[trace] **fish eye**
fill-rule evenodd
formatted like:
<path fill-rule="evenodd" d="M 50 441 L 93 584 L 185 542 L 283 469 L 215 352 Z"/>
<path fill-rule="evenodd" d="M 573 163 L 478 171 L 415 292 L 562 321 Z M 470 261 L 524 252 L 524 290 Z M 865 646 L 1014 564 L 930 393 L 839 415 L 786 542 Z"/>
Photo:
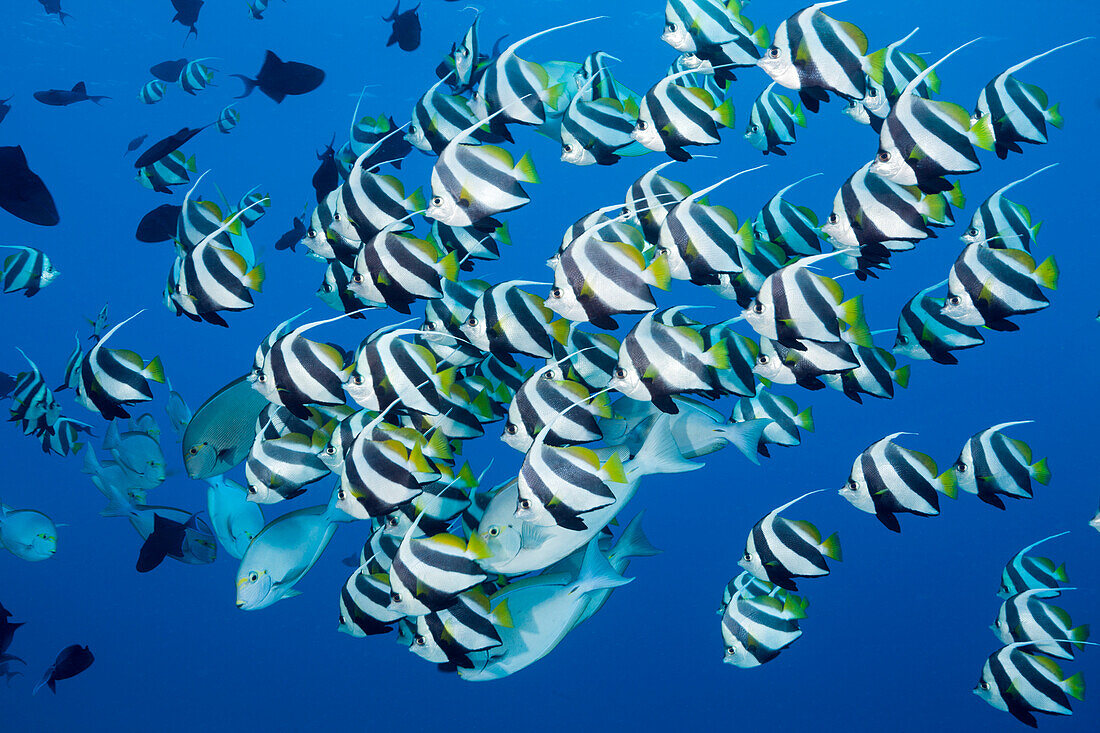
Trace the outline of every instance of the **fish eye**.
<path fill-rule="evenodd" d="M 199 451 L 198 447 L 193 447 L 189 449 L 189 454 L 193 456 L 193 455 L 197 455 L 198 451 Z"/>
<path fill-rule="evenodd" d="M 341 217 L 339 213 L 337 212 L 333 214 L 334 221 L 341 221 Z"/>
<path fill-rule="evenodd" d="M 837 224 L 839 221 L 839 215 L 835 213 L 831 213 L 827 221 L 831 224 Z"/>
<path fill-rule="evenodd" d="M 253 495 L 258 493 L 258 492 L 257 488 L 253 485 L 249 484 L 247 488 L 248 492 L 248 493 L 253 494 Z"/>
<path fill-rule="evenodd" d="M 352 381 L 357 385 L 362 385 L 364 381 L 362 375 L 356 374 L 352 377 Z"/>
<path fill-rule="evenodd" d="M 338 500 L 342 501 L 346 499 L 346 491 L 342 488 L 338 490 L 337 494 Z"/>
<path fill-rule="evenodd" d="M 780 55 L 780 51 L 778 47 L 773 46 L 768 49 L 767 54 L 769 58 L 774 59 L 778 59 Z"/>
<path fill-rule="evenodd" d="M 308 230 L 307 234 L 309 238 L 313 238 L 316 237 L 317 232 L 312 228 Z"/>
<path fill-rule="evenodd" d="M 639 120 L 636 125 L 636 128 L 641 131 L 647 130 L 648 125 L 645 120 Z"/>
<path fill-rule="evenodd" d="M 971 227 L 966 231 L 967 235 L 972 236 L 976 236 L 978 235 L 978 231 L 975 227 Z"/>
<path fill-rule="evenodd" d="M 519 509 L 527 510 L 531 508 L 531 503 L 529 499 L 524 498 L 519 500 L 518 505 Z"/>
<path fill-rule="evenodd" d="M 355 283 L 360 283 L 360 285 L 363 281 L 363 275 L 360 273 L 355 273 L 352 278 Z"/>
<path fill-rule="evenodd" d="M 479 322 L 477 318 L 471 315 L 466 322 L 468 327 L 472 328 L 476 328 Z"/>
<path fill-rule="evenodd" d="M 488 533 L 490 537 L 495 537 L 499 535 L 501 530 L 498 526 L 495 525 L 489 528 Z"/>
<path fill-rule="evenodd" d="M 878 90 L 873 88 L 868 91 L 868 96 L 874 98 L 878 96 Z"/>
<path fill-rule="evenodd" d="M 556 299 L 561 299 L 563 295 L 561 288 L 554 287 L 551 292 L 551 296 Z"/>
<path fill-rule="evenodd" d="M 398 518 L 394 516 L 389 516 L 386 521 L 386 525 L 391 528 L 395 528 L 398 526 L 399 522 Z"/>
<path fill-rule="evenodd" d="M 666 24 L 666 30 L 669 32 L 675 32 L 677 29 L 677 25 L 671 22 Z"/>
<path fill-rule="evenodd" d="M 757 361 L 759 365 L 764 365 L 768 364 L 769 360 L 769 356 L 763 354 L 758 357 Z"/>
<path fill-rule="evenodd" d="M 572 152 L 573 148 L 572 144 L 567 143 L 563 145 L 563 151 L 567 153 L 568 153 Z"/>
<path fill-rule="evenodd" d="M 518 427 L 513 423 L 508 423 L 505 428 L 506 433 L 510 435 L 516 435 L 518 431 Z"/>
<path fill-rule="evenodd" d="M 426 641 L 424 637 L 418 634 L 414 638 L 414 643 L 418 646 L 422 646 L 426 645 Z"/>
<path fill-rule="evenodd" d="M 614 375 L 616 378 L 621 380 L 626 378 L 626 371 L 623 367 L 619 367 L 615 369 Z"/>
<path fill-rule="evenodd" d="M 766 309 L 765 305 L 759 302 L 756 302 L 753 307 L 753 312 L 759 315 L 763 314 Z"/>
<path fill-rule="evenodd" d="M 336 447 L 331 445 L 326 448 L 326 454 L 331 455 L 335 455 L 336 453 Z"/>
<path fill-rule="evenodd" d="M 907 344 L 909 341 L 908 337 L 903 335 L 899 335 L 896 340 L 897 340 L 897 343 L 902 344 Z"/>
<path fill-rule="evenodd" d="M 259 574 L 254 571 L 249 574 L 249 581 L 252 582 L 256 582 L 258 579 L 258 575 Z"/>
<path fill-rule="evenodd" d="M 422 330 L 427 331 L 434 331 L 436 328 L 435 323 L 427 322 L 422 325 Z"/>
<path fill-rule="evenodd" d="M 437 196 L 433 197 L 431 202 L 432 206 L 438 207 L 443 205 L 443 201 L 442 197 Z"/>
<path fill-rule="evenodd" d="M 658 256 L 667 255 L 670 253 L 668 248 L 666 247 L 658 247 L 657 250 L 657 254 Z"/>
<path fill-rule="evenodd" d="M 331 284 L 327 283 L 326 282 L 323 286 L 323 290 L 326 292 L 332 292 L 334 288 Z"/>
<path fill-rule="evenodd" d="M 987 682 L 983 679 L 980 683 L 980 687 L 984 690 L 989 690 L 990 686 L 988 682 Z"/>
<path fill-rule="evenodd" d="M 850 479 L 847 483 L 847 488 L 853 491 L 858 490 L 859 484 L 855 479 Z"/>
<path fill-rule="evenodd" d="M 621 216 L 628 217 L 632 214 L 629 207 L 625 206 L 621 208 Z"/>
<path fill-rule="evenodd" d="M 877 160 L 882 163 L 886 163 L 890 161 L 891 155 L 888 151 L 881 151 L 877 156 Z"/>
<path fill-rule="evenodd" d="M 390 593 L 390 599 L 392 603 L 400 603 L 401 599 L 400 593 L 395 592 Z"/>
<path fill-rule="evenodd" d="M 974 115 L 976 119 L 980 119 L 984 116 L 983 112 L 979 110 Z"/>
<path fill-rule="evenodd" d="M 743 556 L 744 561 L 749 562 L 752 560 L 752 556 L 751 552 L 746 551 Z"/>
<path fill-rule="evenodd" d="M 731 656 L 736 654 L 736 650 L 734 646 L 729 646 L 727 647 L 726 648 L 726 653 Z"/>
<path fill-rule="evenodd" d="M 956 470 L 961 473 L 964 473 L 969 469 L 966 463 L 962 461 L 958 461 L 955 466 Z"/>
<path fill-rule="evenodd" d="M 755 133 L 759 132 L 759 126 L 754 124 L 750 126 L 750 132 Z"/>
<path fill-rule="evenodd" d="M 957 306 L 961 304 L 961 298 L 958 296 L 950 296 L 947 300 L 948 304 L 953 306 Z"/>

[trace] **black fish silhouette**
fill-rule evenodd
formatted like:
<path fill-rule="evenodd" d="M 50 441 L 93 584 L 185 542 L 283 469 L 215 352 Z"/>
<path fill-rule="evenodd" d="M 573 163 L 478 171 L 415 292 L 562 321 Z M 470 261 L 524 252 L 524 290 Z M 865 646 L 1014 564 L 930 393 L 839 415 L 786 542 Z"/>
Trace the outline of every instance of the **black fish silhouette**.
<path fill-rule="evenodd" d="M 267 49 L 264 62 L 255 79 L 237 74 L 231 76 L 241 79 L 245 86 L 244 93 L 236 98 L 246 97 L 257 87 L 267 96 L 279 104 L 286 96 L 301 95 L 312 91 L 322 84 L 326 72 L 316 67 L 298 62 L 284 62 L 273 52 Z"/>
<path fill-rule="evenodd" d="M 420 5 L 404 12 L 400 12 L 400 1 L 389 16 L 383 18 L 384 21 L 393 23 L 391 33 L 386 45 L 390 46 L 396 43 L 402 50 L 410 52 L 415 50 L 419 47 L 421 40 L 421 24 L 417 12 Z"/>
<path fill-rule="evenodd" d="M 197 37 L 198 36 L 196 25 L 200 11 L 204 4 L 204 0 L 171 0 L 173 7 L 176 11 L 176 15 L 172 18 L 172 22 L 178 22 L 189 29 L 184 41 L 193 33 Z"/>
<path fill-rule="evenodd" d="M 320 204 L 326 195 L 337 188 L 340 184 L 340 178 L 339 169 L 335 160 L 334 137 L 332 143 L 328 144 L 323 152 L 317 155 L 320 164 L 312 177 L 312 184 L 315 190 L 317 203 Z"/>
<path fill-rule="evenodd" d="M 153 164 L 169 155 L 210 125 L 206 125 L 199 128 L 182 128 L 177 132 L 155 143 L 145 150 L 137 159 L 134 164 L 134 168 L 141 168 Z"/>
<path fill-rule="evenodd" d="M 94 661 L 94 656 L 90 651 L 87 646 L 71 645 L 62 650 L 58 655 L 54 663 L 46 671 L 41 681 L 34 688 L 31 694 L 35 694 L 43 686 L 47 686 L 56 694 L 56 681 L 70 678 L 88 669 Z"/>
<path fill-rule="evenodd" d="M 61 23 L 64 24 L 65 18 L 72 17 L 70 14 L 63 12 L 60 6 L 60 0 L 38 0 L 47 15 L 57 15 Z"/>
<path fill-rule="evenodd" d="M 146 140 L 148 136 L 147 134 L 143 134 L 131 140 L 128 144 L 126 152 L 127 154 L 136 150 Z"/>
<path fill-rule="evenodd" d="M 138 225 L 135 236 L 138 241 L 149 243 L 168 241 L 176 234 L 178 218 L 183 207 L 175 204 L 164 204 L 148 212 L 141 220 Z"/>
<path fill-rule="evenodd" d="M 178 81 L 181 72 L 189 61 L 185 58 L 174 60 L 169 60 L 161 62 L 150 67 L 149 71 L 155 78 L 168 83 L 173 83 Z"/>
<path fill-rule="evenodd" d="M 294 252 L 297 244 L 306 234 L 307 230 L 301 217 L 295 217 L 289 230 L 282 235 L 274 245 L 276 250 L 281 250 L 290 249 Z M 11 384 L 14 386 L 14 379 Z"/>
<path fill-rule="evenodd" d="M 33 92 L 33 97 L 39 102 L 52 106 L 65 106 L 84 101 L 91 101 L 97 104 L 104 99 L 112 99 L 108 96 L 94 95 L 88 95 L 86 89 L 85 82 L 81 81 L 74 85 L 71 90 L 65 90 L 53 89 Z"/>
<path fill-rule="evenodd" d="M 0 101 L 0 122 L 2 122 L 8 113 L 11 109 L 11 105 L 7 103 L 14 97 L 10 97 Z"/>
<path fill-rule="evenodd" d="M 53 226 L 59 223 L 59 215 L 52 197 L 44 182 L 30 169 L 24 152 L 20 146 L 0 147 L 0 207 L 17 217 L 31 223 L 43 226 Z"/>

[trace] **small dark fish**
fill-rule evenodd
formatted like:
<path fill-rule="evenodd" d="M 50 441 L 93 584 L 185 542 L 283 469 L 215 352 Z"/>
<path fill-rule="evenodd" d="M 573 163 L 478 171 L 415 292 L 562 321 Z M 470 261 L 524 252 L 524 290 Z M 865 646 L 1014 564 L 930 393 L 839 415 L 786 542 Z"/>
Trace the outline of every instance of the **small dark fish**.
<path fill-rule="evenodd" d="M 24 152 L 20 146 L 0 147 L 0 207 L 19 218 L 41 226 L 53 226 L 58 224 L 60 219 L 55 203 L 44 182 L 30 169 Z"/>
<path fill-rule="evenodd" d="M 134 167 L 138 169 L 152 165 L 166 157 L 174 151 L 178 149 L 192 138 L 209 126 L 209 125 L 198 128 L 183 127 L 177 132 L 153 144 L 142 153 L 134 163 Z"/>
<path fill-rule="evenodd" d="M 35 694 L 42 686 L 48 686 L 52 692 L 56 693 L 55 682 L 73 677 L 89 668 L 94 660 L 94 656 L 90 651 L 87 646 L 71 645 L 62 650 L 58 655 L 53 665 L 48 668 L 43 678 L 35 687 L 31 694 Z"/>
<path fill-rule="evenodd" d="M 154 530 L 146 539 L 140 551 L 136 566 L 138 573 L 148 572 L 159 566 L 167 556 L 180 559 L 194 552 L 187 546 L 196 536 L 209 535 L 209 531 L 205 529 L 196 515 L 191 517 L 187 522 L 182 523 L 154 513 Z"/>
<path fill-rule="evenodd" d="M 290 249 L 295 252 L 296 245 L 302 238 L 306 236 L 307 230 L 301 217 L 294 217 L 291 228 L 278 239 L 274 246 L 276 250 L 281 250 Z"/>
<path fill-rule="evenodd" d="M 136 150 L 142 145 L 147 138 L 149 134 L 143 134 L 133 139 L 128 143 L 126 153 L 127 154 Z"/>
<path fill-rule="evenodd" d="M 84 101 L 91 101 L 97 104 L 104 99 L 110 99 L 110 97 L 87 94 L 85 82 L 81 81 L 74 85 L 71 90 L 52 89 L 33 93 L 33 97 L 39 102 L 52 106 L 65 106 Z"/>
<path fill-rule="evenodd" d="M 164 204 L 148 212 L 141 220 L 138 225 L 135 236 L 138 241 L 149 243 L 153 243 L 171 240 L 177 231 L 177 223 L 183 207 L 175 204 Z"/>
<path fill-rule="evenodd" d="M 189 29 L 184 41 L 193 33 L 198 36 L 196 25 L 199 14 L 204 3 L 204 0 L 171 0 L 173 7 L 176 11 L 176 15 L 172 18 L 172 22 L 178 22 Z"/>
<path fill-rule="evenodd" d="M 155 78 L 168 83 L 173 83 L 177 81 L 182 70 L 188 63 L 188 59 L 183 58 L 175 60 L 169 60 L 161 62 L 150 67 L 149 71 Z"/>
<path fill-rule="evenodd" d="M 384 21 L 392 23 L 392 31 L 386 45 L 390 46 L 396 43 L 402 50 L 410 52 L 415 50 L 419 47 L 421 39 L 421 24 L 417 12 L 420 6 L 419 4 L 411 10 L 400 12 L 400 1 L 389 16 L 383 18 Z"/>
<path fill-rule="evenodd" d="M 281 103 L 286 96 L 305 94 L 314 90 L 322 83 L 325 77 L 325 72 L 317 67 L 298 62 L 284 62 L 273 52 L 268 49 L 262 66 L 255 79 L 237 74 L 231 76 L 241 79 L 245 86 L 244 93 L 236 98 L 246 97 L 257 87 L 267 96 L 277 103 Z"/>
<path fill-rule="evenodd" d="M 38 0 L 47 15 L 56 15 L 63 25 L 66 17 L 72 17 L 71 15 L 62 11 L 60 5 L 60 0 Z"/>
<path fill-rule="evenodd" d="M 0 372 L 0 400 L 9 397 L 16 383 L 15 378 L 3 372 Z"/>
<path fill-rule="evenodd" d="M 0 122 L 2 122 L 8 113 L 11 109 L 11 105 L 7 103 L 14 97 L 10 97 L 0 101 Z"/>
<path fill-rule="evenodd" d="M 317 203 L 320 204 L 327 194 L 339 187 L 340 183 L 340 177 L 339 168 L 335 160 L 334 137 L 332 143 L 328 144 L 323 152 L 317 155 L 317 159 L 321 162 L 312 178 L 312 184 L 315 190 Z"/>
<path fill-rule="evenodd" d="M 0 603 L 0 654 L 5 658 L 10 658 L 9 655 L 4 655 L 4 652 L 9 648 L 16 630 L 24 624 L 21 622 L 13 623 L 8 620 L 12 614 L 8 611 Z"/>

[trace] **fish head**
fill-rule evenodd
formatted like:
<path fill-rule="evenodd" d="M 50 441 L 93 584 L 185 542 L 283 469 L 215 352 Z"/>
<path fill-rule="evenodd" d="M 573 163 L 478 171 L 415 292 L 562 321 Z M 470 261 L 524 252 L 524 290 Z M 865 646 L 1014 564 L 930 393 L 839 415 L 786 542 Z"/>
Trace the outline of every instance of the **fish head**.
<path fill-rule="evenodd" d="M 987 241 L 984 222 L 982 221 L 981 211 L 975 213 L 968 227 L 960 238 L 966 245 Z"/>
<path fill-rule="evenodd" d="M 691 280 L 691 274 L 687 264 L 683 257 L 679 247 L 674 243 L 667 241 L 659 243 L 656 249 L 656 257 L 664 257 L 668 260 L 668 264 L 671 278 L 681 280 Z"/>
<path fill-rule="evenodd" d="M 344 385 L 344 389 L 356 404 L 368 409 L 380 409 L 374 381 L 369 374 L 356 363 Z"/>
<path fill-rule="evenodd" d="M 274 375 L 270 373 L 266 363 L 262 367 L 254 368 L 248 375 L 247 380 L 254 389 L 270 401 L 276 404 L 282 404 L 275 383 Z"/>
<path fill-rule="evenodd" d="M 851 249 L 860 247 L 860 243 L 848 216 L 839 194 L 834 202 L 834 207 L 826 221 L 818 230 L 837 246 Z"/>
<path fill-rule="evenodd" d="M 60 271 L 53 266 L 48 260 L 44 265 L 41 277 L 41 286 L 44 287 L 50 283 L 60 275 Z"/>
<path fill-rule="evenodd" d="M 516 526 L 510 523 L 503 523 L 495 522 L 486 526 L 479 527 L 479 535 L 489 549 L 490 556 L 477 561 L 480 566 L 491 573 L 503 571 L 519 554 L 522 549 L 522 533 Z"/>
<path fill-rule="evenodd" d="M 639 118 L 631 132 L 631 138 L 648 149 L 657 152 L 665 151 L 665 145 L 649 111 L 647 102 L 643 100 Z"/>
<path fill-rule="evenodd" d="M 864 476 L 860 459 L 857 459 L 849 476 L 843 487 L 837 493 L 858 509 L 874 514 L 876 510 Z"/>
<path fill-rule="evenodd" d="M 738 563 L 739 566 L 754 576 L 760 579 L 766 579 L 767 575 L 753 541 L 751 535 Z"/>
<path fill-rule="evenodd" d="M 730 644 L 725 647 L 723 662 L 741 668 L 751 668 L 760 666 L 761 662 L 737 644 Z"/>
<path fill-rule="evenodd" d="M 337 283 L 333 270 L 334 267 L 342 267 L 339 263 L 334 261 L 329 263 L 322 283 L 314 294 L 328 306 L 333 309 L 339 311 L 344 311 L 343 302 L 341 298 L 340 287 Z"/>
<path fill-rule="evenodd" d="M 357 249 L 361 246 L 362 242 L 351 218 L 348 213 L 344 200 L 341 196 L 337 201 L 337 205 L 333 213 L 333 219 L 328 228 L 328 239 L 341 242 L 346 248 Z"/>
<path fill-rule="evenodd" d="M 638 400 L 649 400 L 649 394 L 642 383 L 641 375 L 627 354 L 621 353 L 618 361 L 611 375 L 608 386 L 627 397 Z"/>
<path fill-rule="evenodd" d="M 189 476 L 198 476 L 209 475 L 214 469 L 218 459 L 217 450 L 208 442 L 204 441 L 184 447 L 184 457 L 185 468 Z"/>
<path fill-rule="evenodd" d="M 595 156 L 588 149 L 584 147 L 576 137 L 569 133 L 563 128 L 561 132 L 561 161 L 570 164 L 580 166 L 593 165 L 596 161 Z"/>
<path fill-rule="evenodd" d="M 56 552 L 57 546 L 56 532 L 42 531 L 34 535 L 30 544 L 31 548 L 31 555 L 37 559 L 46 559 L 52 556 Z"/>
<path fill-rule="evenodd" d="M 845 115 L 859 124 L 870 125 L 870 114 L 868 108 L 862 100 L 849 99 L 847 105 L 842 111 Z"/>
<path fill-rule="evenodd" d="M 688 30 L 688 25 L 679 15 L 670 3 L 666 5 L 664 28 L 660 39 L 676 50 L 682 53 L 692 53 L 697 50 L 696 43 Z"/>
<path fill-rule="evenodd" d="M 46 423 L 49 425 L 55 425 L 61 416 L 61 407 L 60 405 L 51 392 L 49 401 L 44 406 L 44 412 Z"/>
<path fill-rule="evenodd" d="M 335 259 L 335 254 L 326 227 L 324 227 L 316 210 L 315 210 L 311 219 L 310 226 L 299 243 L 303 245 L 312 253 L 325 260 Z"/>
<path fill-rule="evenodd" d="M 485 321 L 485 307 L 483 302 L 479 300 L 460 328 L 462 335 L 471 343 L 482 351 L 488 353 L 490 349 L 490 343 L 488 331 L 488 325 Z"/>
<path fill-rule="evenodd" d="M 765 126 L 754 106 L 754 108 L 750 116 L 749 123 L 745 130 L 744 137 L 754 148 L 760 151 L 764 151 L 768 149 L 769 145 Z"/>
<path fill-rule="evenodd" d="M 760 377 L 781 384 L 794 384 L 796 380 L 791 369 L 784 364 L 782 359 L 769 339 L 762 340 L 760 352 L 757 356 L 753 366 L 753 372 Z"/>
<path fill-rule="evenodd" d="M 866 89 L 864 97 L 860 104 L 863 108 L 869 117 L 874 117 L 880 119 L 884 119 L 889 115 L 891 108 L 889 99 L 883 86 L 868 76 L 865 83 Z"/>
<path fill-rule="evenodd" d="M 904 156 L 898 148 L 892 143 L 880 144 L 880 148 L 869 168 L 870 172 L 880 177 L 902 185 L 916 185 L 918 181 L 915 172 L 905 160 Z"/>
<path fill-rule="evenodd" d="M 932 358 L 904 317 L 898 319 L 899 321 L 894 345 L 892 350 L 894 354 L 904 356 L 911 359 L 926 360 Z"/>
<path fill-rule="evenodd" d="M 1001 605 L 1001 607 L 993 624 L 991 624 L 990 628 L 994 635 L 1004 644 L 1010 644 L 1017 640 L 1013 636 L 1007 618 L 1007 603 Z"/>
<path fill-rule="evenodd" d="M 521 452 L 526 452 L 531 446 L 534 440 L 520 416 L 513 400 L 508 411 L 508 417 L 502 432 L 501 438 L 503 442 Z"/>
<path fill-rule="evenodd" d="M 370 519 L 370 516 L 362 505 L 356 498 L 353 488 L 342 477 L 341 483 L 335 490 L 335 507 L 354 519 Z"/>
<path fill-rule="evenodd" d="M 236 606 L 243 610 L 256 610 L 266 607 L 275 601 L 273 590 L 274 586 L 273 578 L 267 569 L 258 567 L 252 568 L 246 567 L 243 562 L 236 581 Z"/>
<path fill-rule="evenodd" d="M 270 487 L 260 482 L 253 477 L 249 476 L 247 482 L 247 501 L 258 504 L 272 504 L 283 500 L 282 496 Z"/>
<path fill-rule="evenodd" d="M 760 68 L 775 82 L 788 89 L 800 89 L 802 85 L 798 70 L 794 64 L 790 50 L 787 42 L 785 25 L 778 30 L 773 45 L 766 49 L 756 64 Z"/>
<path fill-rule="evenodd" d="M 974 469 L 973 450 L 973 437 L 964 444 L 964 445 L 952 468 L 954 472 L 958 489 L 974 494 L 978 493 L 978 484 Z"/>
<path fill-rule="evenodd" d="M 431 144 L 428 141 L 424 130 L 414 119 L 409 125 L 405 134 L 404 139 L 415 148 L 420 151 L 428 153 L 432 152 Z"/>
<path fill-rule="evenodd" d="M 774 308 L 769 299 L 762 297 L 762 293 L 758 293 L 750 302 L 746 308 L 741 312 L 744 319 L 756 333 L 766 338 L 778 338 L 774 316 Z"/>
<path fill-rule="evenodd" d="M 572 289 L 569 285 L 561 286 L 556 284 L 550 291 L 550 297 L 544 300 L 545 306 L 562 317 L 572 321 L 584 322 L 588 320 L 588 316 Z"/>
<path fill-rule="evenodd" d="M 1098 511 L 1096 515 L 1089 521 L 1089 525 L 1098 531 L 1100 531 L 1100 511 Z"/>
<path fill-rule="evenodd" d="M 962 325 L 978 327 L 986 324 L 984 319 L 968 292 L 960 287 L 954 287 L 956 283 L 952 282 L 947 296 L 941 309 L 941 314 L 956 321 Z M 954 280 L 954 272 L 951 279 Z"/>
<path fill-rule="evenodd" d="M 993 673 L 990 660 L 986 660 L 980 679 L 972 691 L 991 706 L 998 710 L 1008 712 L 1008 707 L 997 686 Z"/>

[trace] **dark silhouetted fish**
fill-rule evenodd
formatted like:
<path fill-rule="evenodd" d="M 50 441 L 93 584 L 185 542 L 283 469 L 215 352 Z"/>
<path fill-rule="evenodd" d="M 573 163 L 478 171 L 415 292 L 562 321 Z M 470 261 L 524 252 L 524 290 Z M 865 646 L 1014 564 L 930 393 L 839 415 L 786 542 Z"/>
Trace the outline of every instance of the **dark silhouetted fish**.
<path fill-rule="evenodd" d="M 266 96 L 280 104 L 286 96 L 301 95 L 312 91 L 322 84 L 326 72 L 316 67 L 298 62 L 284 62 L 273 52 L 267 49 L 264 62 L 255 79 L 237 74 L 231 75 L 242 80 L 245 86 L 244 93 L 237 98 L 247 97 L 257 86 Z"/>
<path fill-rule="evenodd" d="M 8 113 L 11 109 L 11 105 L 7 103 L 14 97 L 10 97 L 0 101 L 0 122 L 2 122 Z"/>
<path fill-rule="evenodd" d="M 293 252 L 296 248 L 296 244 L 306 235 L 307 229 L 301 217 L 294 217 L 291 228 L 279 238 L 275 245 L 275 250 L 284 250 L 290 248 Z"/>
<path fill-rule="evenodd" d="M 0 603 L 0 654 L 3 654 L 11 644 L 15 631 L 24 624 L 22 623 L 13 623 L 8 620 L 12 614 L 8 611 Z"/>
<path fill-rule="evenodd" d="M 182 207 L 175 204 L 164 204 L 148 212 L 141 220 L 138 225 L 135 236 L 138 241 L 149 243 L 154 243 L 171 240 L 176 233 L 178 220 Z"/>
<path fill-rule="evenodd" d="M 169 155 L 210 125 L 206 125 L 199 128 L 182 128 L 177 132 L 155 143 L 141 153 L 134 164 L 134 168 L 142 168 L 156 163 Z"/>
<path fill-rule="evenodd" d="M 0 371 L 0 400 L 9 397 L 16 384 L 15 378 L 8 374 Z M 2 624 L 3 620 L 0 620 L 0 624 Z"/>
<path fill-rule="evenodd" d="M 312 184 L 315 190 L 317 203 L 320 204 L 327 194 L 336 189 L 340 184 L 339 168 L 335 160 L 334 137 L 333 142 L 327 145 L 325 150 L 316 156 L 320 163 L 312 178 Z"/>
<path fill-rule="evenodd" d="M 31 223 L 43 226 L 53 226 L 59 223 L 59 215 L 52 196 L 43 181 L 30 169 L 24 152 L 20 146 L 0 147 L 0 207 L 17 217 Z"/>
<path fill-rule="evenodd" d="M 63 12 L 60 6 L 60 0 L 37 0 L 43 8 L 47 15 L 56 15 L 63 25 L 66 17 L 72 17 L 70 14 Z"/>
<path fill-rule="evenodd" d="M 129 142 L 127 147 L 126 154 L 134 151 L 138 149 L 147 138 L 149 134 L 143 134 L 133 139 Z"/>
<path fill-rule="evenodd" d="M 185 524 L 154 513 L 154 530 L 146 539 L 140 551 L 136 566 L 137 572 L 142 573 L 148 572 L 159 566 L 165 558 L 170 556 L 178 558 L 183 557 L 184 551 L 183 547 L 188 529 L 196 526 L 197 517 L 193 516 Z"/>
<path fill-rule="evenodd" d="M 189 29 L 185 37 L 185 41 L 193 32 L 197 38 L 198 35 L 196 25 L 199 14 L 204 3 L 204 0 L 171 0 L 173 7 L 176 11 L 176 15 L 172 18 L 172 22 L 178 22 Z"/>
<path fill-rule="evenodd" d="M 41 681 L 34 688 L 31 694 L 36 694 L 41 687 L 48 686 L 52 692 L 56 693 L 55 681 L 71 678 L 89 668 L 94 660 L 94 656 L 90 651 L 87 646 L 71 645 L 62 650 L 58 655 L 54 663 L 46 671 Z"/>
<path fill-rule="evenodd" d="M 402 50 L 411 52 L 419 47 L 421 39 L 421 25 L 417 12 L 420 5 L 404 12 L 400 12 L 400 1 L 389 16 L 383 18 L 384 21 L 392 23 L 392 30 L 386 46 L 397 44 Z"/>
<path fill-rule="evenodd" d="M 52 89 L 33 93 L 33 97 L 39 102 L 52 106 L 65 106 L 84 101 L 91 101 L 97 104 L 104 99 L 111 99 L 107 96 L 88 95 L 86 89 L 85 82 L 81 81 L 74 85 L 71 90 Z"/>
<path fill-rule="evenodd" d="M 169 60 L 161 62 L 150 67 L 149 71 L 155 78 L 168 83 L 176 83 L 181 72 L 189 61 L 185 58 L 174 60 Z"/>

